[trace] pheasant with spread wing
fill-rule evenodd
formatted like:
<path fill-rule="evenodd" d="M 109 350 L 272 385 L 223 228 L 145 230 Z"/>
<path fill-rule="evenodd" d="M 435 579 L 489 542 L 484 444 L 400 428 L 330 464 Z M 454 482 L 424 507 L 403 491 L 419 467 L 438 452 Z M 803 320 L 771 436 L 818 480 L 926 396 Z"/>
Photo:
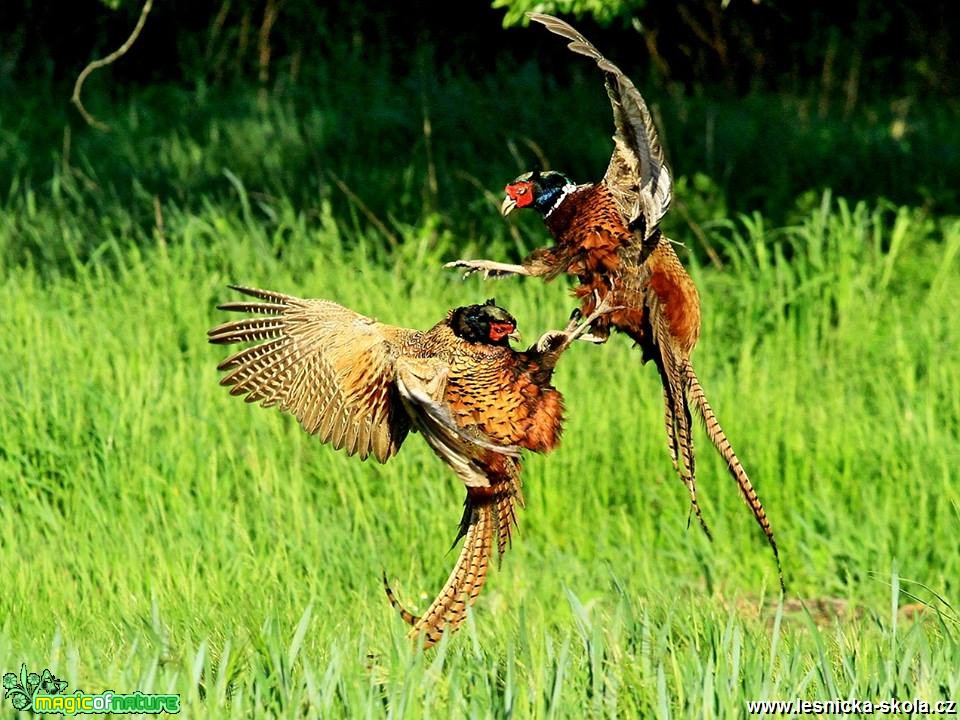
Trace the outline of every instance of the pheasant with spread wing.
<path fill-rule="evenodd" d="M 556 244 L 536 250 L 517 265 L 485 260 L 459 260 L 446 265 L 492 276 L 516 274 L 552 279 L 563 274 L 578 276 L 579 284 L 575 291 L 584 314 L 590 314 L 599 296 L 622 308 L 596 319 L 589 331 L 595 340 L 605 341 L 612 327 L 626 334 L 641 347 L 643 362 L 654 361 L 662 381 L 668 447 L 673 466 L 689 491 L 691 506 L 706 534 L 710 534 L 697 502 L 695 460 L 691 429 L 691 404 L 703 420 L 707 435 L 722 457 L 774 553 L 783 588 L 783 578 L 777 545 L 763 506 L 709 404 L 690 359 L 700 333 L 700 299 L 696 288 L 659 226 L 673 196 L 671 179 L 649 110 L 634 84 L 570 24 L 549 15 L 529 13 L 530 18 L 570 41 L 569 49 L 594 60 L 603 73 L 615 121 L 614 150 L 604 177 L 597 183 L 576 184 L 560 172 L 528 172 L 508 183 L 501 211 L 505 216 L 516 208 L 530 208 L 540 213 Z"/>
<path fill-rule="evenodd" d="M 227 373 L 221 381 L 232 393 L 267 407 L 275 406 L 295 416 L 305 430 L 346 453 L 385 462 L 397 452 L 410 430 L 417 431 L 466 485 L 467 494 L 457 542 L 464 537 L 463 548 L 444 587 L 422 616 L 416 617 L 402 608 L 387 585 L 388 598 L 428 647 L 459 626 L 484 585 L 494 541 L 502 558 L 516 523 L 515 504 L 521 504 L 520 448 L 547 453 L 559 443 L 563 417 L 563 396 L 549 383 L 560 355 L 608 308 L 603 302 L 582 322 L 572 321 L 565 330 L 549 332 L 525 352 L 513 351 L 508 342 L 517 338 L 515 319 L 491 300 L 483 304 L 456 308 L 429 330 L 421 331 L 383 324 L 330 301 L 302 299 L 270 291 L 231 286 L 257 300 L 224 303 L 219 309 L 251 313 L 255 316 L 223 324 L 209 331 L 210 343 L 259 343 L 231 355 L 218 366 Z"/>

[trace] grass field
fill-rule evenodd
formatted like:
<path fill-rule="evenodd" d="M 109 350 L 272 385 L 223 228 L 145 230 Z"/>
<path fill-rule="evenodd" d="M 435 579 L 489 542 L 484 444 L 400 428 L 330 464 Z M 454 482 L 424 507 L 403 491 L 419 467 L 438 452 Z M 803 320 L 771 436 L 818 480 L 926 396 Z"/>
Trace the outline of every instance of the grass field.
<path fill-rule="evenodd" d="M 717 539 L 711 545 L 687 521 L 686 493 L 673 475 L 664 445 L 658 379 L 621 337 L 604 347 L 578 346 L 562 361 L 555 384 L 567 395 L 569 414 L 564 443 L 552 456 L 528 458 L 525 471 L 528 503 L 514 547 L 491 578 L 465 628 L 425 655 L 415 652 L 382 594 L 378 573 L 386 568 L 406 601 L 422 609 L 445 578 L 463 489 L 416 435 L 387 466 L 356 462 L 312 440 L 288 417 L 234 400 L 216 383 L 223 349 L 207 346 L 204 331 L 223 318 L 214 305 L 230 297 L 227 282 L 241 282 L 339 301 L 386 321 L 427 328 L 450 307 L 492 295 L 517 315 L 527 338 L 564 323 L 571 306 L 563 283 L 467 280 L 440 270 L 441 260 L 476 250 L 428 227 L 413 228 L 389 257 L 373 235 L 346 234 L 323 205 L 310 215 L 274 199 L 251 209 L 246 195 L 236 207 L 210 203 L 199 212 L 162 204 L 153 230 L 117 222 L 105 228 L 98 250 L 52 272 L 29 263 L 2 267 L 3 292 L 0 439 L 0 671 L 49 668 L 71 683 L 68 689 L 179 692 L 190 717 L 424 717 L 740 716 L 748 699 L 960 698 L 960 629 L 956 612 L 960 445 L 960 323 L 954 306 L 960 291 L 960 223 L 882 204 L 852 206 L 827 196 L 795 226 L 769 229 L 756 215 L 715 223 L 708 232 L 728 260 L 722 269 L 692 266 L 704 298 L 705 323 L 695 361 L 709 396 L 763 498 L 780 541 L 790 595 L 778 609 L 774 563 L 733 484 L 699 433 L 701 498 Z M 25 227 L 67 249 L 80 240 L 65 200 L 19 192 L 0 215 L 0 241 L 7 250 L 24 240 Z M 508 252 L 505 232 L 490 252 Z"/>
<path fill-rule="evenodd" d="M 6 349 L 0 360 L 0 673 L 49 668 L 76 689 L 181 693 L 186 717 L 742 717 L 747 699 L 960 699 L 960 552 L 960 361 L 960 219 L 937 213 L 954 198 L 950 112 L 935 114 L 894 144 L 882 113 L 870 128 L 805 118 L 787 103 L 748 116 L 797 120 L 782 158 L 776 122 L 746 124 L 728 107 L 717 114 L 716 156 L 701 158 L 718 182 L 691 173 L 681 179 L 669 226 L 702 293 L 705 325 L 693 360 L 714 408 L 756 485 L 780 543 L 789 594 L 779 605 L 773 557 L 721 462 L 698 431 L 700 496 L 715 542 L 688 525 L 687 493 L 673 473 L 665 446 L 659 380 L 621 336 L 600 348 L 582 344 L 565 355 L 554 381 L 567 397 L 568 421 L 560 449 L 525 461 L 526 506 L 514 546 L 490 580 L 463 629 L 424 655 L 411 646 L 379 583 L 385 568 L 404 602 L 422 610 L 446 578 L 464 490 L 417 435 L 385 467 L 345 457 L 305 435 L 291 418 L 229 398 L 215 368 L 226 352 L 205 342 L 231 281 L 334 300 L 387 322 L 426 328 L 453 306 L 495 298 L 517 316 L 526 339 L 565 324 L 572 306 L 567 282 L 463 280 L 440 265 L 461 255 L 517 258 L 546 239 L 535 216 L 502 223 L 490 196 L 532 149 L 519 141 L 507 147 L 488 97 L 519 107 L 515 122 L 583 166 L 608 151 L 606 102 L 577 128 L 560 122 L 587 105 L 576 96 L 561 101 L 525 67 L 506 90 L 442 78 L 444 104 L 421 105 L 422 88 L 331 81 L 314 95 L 330 104 L 305 113 L 283 96 L 264 114 L 179 93 L 89 102 L 100 115 L 125 107 L 114 134 L 68 133 L 41 93 L 16 93 L 0 115 L 0 282 L 6 307 L 0 318 Z M 829 167 L 859 195 L 890 184 L 888 197 L 917 198 L 917 209 L 883 201 L 851 202 L 815 190 Z M 697 129 L 668 122 L 681 161 L 700 168 Z M 350 101 L 372 109 L 362 135 L 350 124 Z M 776 206 L 776 215 L 734 214 L 733 192 L 746 207 Z M 928 169 L 915 189 L 907 166 Z M 427 108 L 434 119 L 433 137 L 422 128 Z M 868 140 L 845 152 L 855 135 Z"/>

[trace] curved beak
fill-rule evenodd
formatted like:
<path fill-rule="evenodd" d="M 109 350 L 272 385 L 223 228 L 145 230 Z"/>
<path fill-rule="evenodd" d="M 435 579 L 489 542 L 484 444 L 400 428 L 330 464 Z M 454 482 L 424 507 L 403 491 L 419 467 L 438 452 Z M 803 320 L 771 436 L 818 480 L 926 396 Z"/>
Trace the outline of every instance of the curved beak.
<path fill-rule="evenodd" d="M 508 195 L 504 199 L 500 208 L 501 215 L 505 217 L 511 213 L 517 206 L 516 200 Z"/>
<path fill-rule="evenodd" d="M 508 338 L 519 344 L 522 342 L 522 337 L 519 331 L 515 329 L 515 330 L 507 335 Z"/>

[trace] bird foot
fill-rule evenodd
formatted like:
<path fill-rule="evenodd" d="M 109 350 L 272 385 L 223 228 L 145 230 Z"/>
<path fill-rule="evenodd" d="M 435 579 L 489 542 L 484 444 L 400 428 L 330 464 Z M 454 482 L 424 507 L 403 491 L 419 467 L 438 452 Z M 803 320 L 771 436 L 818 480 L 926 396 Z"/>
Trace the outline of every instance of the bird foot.
<path fill-rule="evenodd" d="M 607 338 L 594 335 L 588 332 L 591 325 L 601 316 L 621 309 L 625 306 L 614 306 L 611 301 L 609 292 L 601 299 L 598 291 L 594 289 L 595 309 L 583 320 L 581 310 L 576 309 L 571 313 L 570 321 L 564 332 L 568 334 L 570 342 L 578 339 L 594 343 L 604 343 Z"/>
<path fill-rule="evenodd" d="M 595 335 L 589 332 L 585 332 L 579 335 L 578 340 L 595 344 L 603 344 L 609 339 L 605 336 Z M 569 323 L 566 332 L 574 332 L 576 329 L 582 317 L 582 311 L 578 308 L 574 308 L 570 315 Z"/>
<path fill-rule="evenodd" d="M 564 330 L 547 332 L 540 339 L 537 344 L 537 348 L 542 352 L 558 341 L 555 351 L 562 352 L 576 340 L 582 340 L 593 343 L 605 343 L 607 338 L 591 334 L 588 330 L 594 321 L 601 316 L 622 308 L 622 306 L 613 306 L 609 299 L 609 293 L 601 300 L 597 291 L 595 290 L 596 308 L 587 318 L 582 318 L 582 314 L 579 309 L 575 309 L 571 314 L 569 323 Z"/>
<path fill-rule="evenodd" d="M 568 334 L 564 331 L 555 330 L 553 331 L 548 331 L 541 335 L 536 344 L 536 351 L 541 354 L 548 353 L 553 347 L 562 347 L 568 344 Z"/>
<path fill-rule="evenodd" d="M 496 278 L 505 277 L 509 275 L 530 275 L 529 271 L 522 265 L 518 265 L 485 260 L 456 260 L 445 264 L 443 268 L 462 268 L 466 270 L 463 274 L 464 279 L 475 273 L 481 272 L 485 279 L 492 277 Z"/>

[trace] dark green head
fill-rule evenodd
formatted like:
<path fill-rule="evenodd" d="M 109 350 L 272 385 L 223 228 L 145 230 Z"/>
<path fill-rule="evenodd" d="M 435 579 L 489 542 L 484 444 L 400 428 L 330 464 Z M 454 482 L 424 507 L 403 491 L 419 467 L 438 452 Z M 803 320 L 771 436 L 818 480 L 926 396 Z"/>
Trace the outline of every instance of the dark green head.
<path fill-rule="evenodd" d="M 541 215 L 545 215 L 552 210 L 564 192 L 564 187 L 573 187 L 572 181 L 563 174 L 556 171 L 542 172 L 535 170 L 519 176 L 505 187 L 506 196 L 501 206 L 501 214 L 506 216 L 516 208 L 530 207 L 538 211 Z"/>
<path fill-rule="evenodd" d="M 450 324 L 455 334 L 459 337 L 470 342 L 509 347 L 509 340 L 520 340 L 516 327 L 516 320 L 504 309 L 495 304 L 495 300 L 491 298 L 481 305 L 473 305 L 456 308 L 451 315 Z"/>

